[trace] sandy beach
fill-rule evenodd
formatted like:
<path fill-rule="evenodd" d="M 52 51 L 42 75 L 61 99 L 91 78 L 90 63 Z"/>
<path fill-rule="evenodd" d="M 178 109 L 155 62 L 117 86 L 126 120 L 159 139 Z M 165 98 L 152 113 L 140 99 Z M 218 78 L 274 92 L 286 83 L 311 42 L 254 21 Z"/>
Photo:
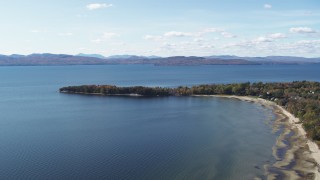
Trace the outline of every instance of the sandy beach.
<path fill-rule="evenodd" d="M 283 179 L 313 179 L 320 180 L 319 166 L 320 162 L 320 150 L 316 144 L 306 137 L 306 133 L 301 124 L 298 118 L 297 118 L 282 107 L 273 102 L 263 99 L 254 97 L 242 96 L 214 95 L 202 95 L 207 96 L 223 98 L 231 98 L 258 104 L 266 107 L 272 109 L 276 116 L 276 119 L 274 123 L 273 130 L 276 131 L 282 128 L 283 129 L 275 144 L 273 148 L 273 155 L 277 161 L 271 165 L 265 165 L 265 174 L 268 179 L 275 179 L 278 175 L 278 178 Z M 285 152 L 283 157 L 279 156 L 280 150 Z M 290 143 L 283 143 L 288 142 Z"/>

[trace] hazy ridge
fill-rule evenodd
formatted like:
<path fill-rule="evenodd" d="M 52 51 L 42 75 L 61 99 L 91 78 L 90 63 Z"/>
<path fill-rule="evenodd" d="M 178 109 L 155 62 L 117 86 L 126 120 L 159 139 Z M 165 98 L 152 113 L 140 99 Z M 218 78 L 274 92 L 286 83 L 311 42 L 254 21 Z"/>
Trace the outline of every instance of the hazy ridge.
<path fill-rule="evenodd" d="M 303 57 L 283 56 L 252 57 L 224 56 L 208 56 L 204 57 L 192 56 L 175 56 L 169 57 L 147 56 L 125 55 L 117 55 L 113 56 L 105 57 L 99 54 L 80 54 L 76 55 L 60 54 L 53 54 L 46 53 L 42 54 L 38 54 L 22 55 L 17 54 L 9 55 L 0 55 L 0 66 L 8 66 L 39 65 L 96 65 L 119 64 L 149 64 L 163 66 L 195 65 L 250 65 L 273 64 L 301 64 L 320 63 L 320 58 L 307 58 Z"/>

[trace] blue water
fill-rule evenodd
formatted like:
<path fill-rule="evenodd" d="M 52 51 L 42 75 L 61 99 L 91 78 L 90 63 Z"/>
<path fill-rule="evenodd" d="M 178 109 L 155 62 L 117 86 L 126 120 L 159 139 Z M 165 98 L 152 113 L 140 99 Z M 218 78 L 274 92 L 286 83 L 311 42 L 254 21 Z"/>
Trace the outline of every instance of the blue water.
<path fill-rule="evenodd" d="M 257 105 L 236 100 L 205 97 L 130 98 L 120 97 L 103 97 L 60 94 L 56 91 L 62 86 L 86 84 L 112 84 L 124 86 L 135 85 L 160 86 L 170 87 L 180 85 L 190 85 L 206 83 L 224 83 L 254 81 L 278 81 L 311 80 L 320 81 L 320 65 L 246 66 L 213 66 L 161 67 L 145 65 L 116 65 L 114 66 L 82 66 L 0 67 L 0 170 L 0 179 L 242 179 L 246 179 L 263 175 L 263 164 L 274 161 L 271 150 L 276 138 L 267 122 L 273 118 L 271 111 Z"/>

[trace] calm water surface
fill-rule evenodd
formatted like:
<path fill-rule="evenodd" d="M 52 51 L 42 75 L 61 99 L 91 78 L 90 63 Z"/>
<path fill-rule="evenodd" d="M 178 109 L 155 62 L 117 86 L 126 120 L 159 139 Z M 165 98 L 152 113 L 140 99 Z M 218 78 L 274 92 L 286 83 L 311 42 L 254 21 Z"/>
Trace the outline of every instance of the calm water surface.
<path fill-rule="evenodd" d="M 263 164 L 273 162 L 272 149 L 276 136 L 272 134 L 269 122 L 274 118 L 271 111 L 256 105 L 236 100 L 202 97 L 137 98 L 85 96 L 60 94 L 57 91 L 59 87 L 70 85 L 91 84 L 114 84 L 124 86 L 134 85 L 163 86 L 170 87 L 180 85 L 190 85 L 206 83 L 224 83 L 254 81 L 278 81 L 311 80 L 320 81 L 320 65 L 282 66 L 205 66 L 183 67 L 160 67 L 144 65 L 117 65 L 115 66 L 74 66 L 32 67 L 0 67 L 0 179 L 249 179 L 263 174 Z"/>

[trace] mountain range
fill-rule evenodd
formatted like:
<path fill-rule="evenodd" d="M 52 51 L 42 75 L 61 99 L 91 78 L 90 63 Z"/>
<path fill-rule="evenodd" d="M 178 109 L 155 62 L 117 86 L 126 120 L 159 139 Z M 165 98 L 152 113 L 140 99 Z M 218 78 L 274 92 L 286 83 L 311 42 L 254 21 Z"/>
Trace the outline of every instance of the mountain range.
<path fill-rule="evenodd" d="M 115 64 L 149 64 L 161 66 L 195 65 L 250 65 L 273 64 L 301 64 L 320 63 L 320 58 L 307 58 L 303 57 L 283 56 L 252 57 L 244 57 L 224 55 L 225 56 L 208 56 L 204 57 L 192 56 L 174 56 L 170 57 L 148 56 L 124 55 L 119 55 L 106 57 L 102 55 L 98 54 L 79 54 L 75 55 L 59 54 L 53 54 L 45 53 L 43 54 L 39 54 L 21 55 L 17 54 L 7 55 L 0 55 L 0 66 L 4 66 L 43 65 L 92 65 Z"/>

